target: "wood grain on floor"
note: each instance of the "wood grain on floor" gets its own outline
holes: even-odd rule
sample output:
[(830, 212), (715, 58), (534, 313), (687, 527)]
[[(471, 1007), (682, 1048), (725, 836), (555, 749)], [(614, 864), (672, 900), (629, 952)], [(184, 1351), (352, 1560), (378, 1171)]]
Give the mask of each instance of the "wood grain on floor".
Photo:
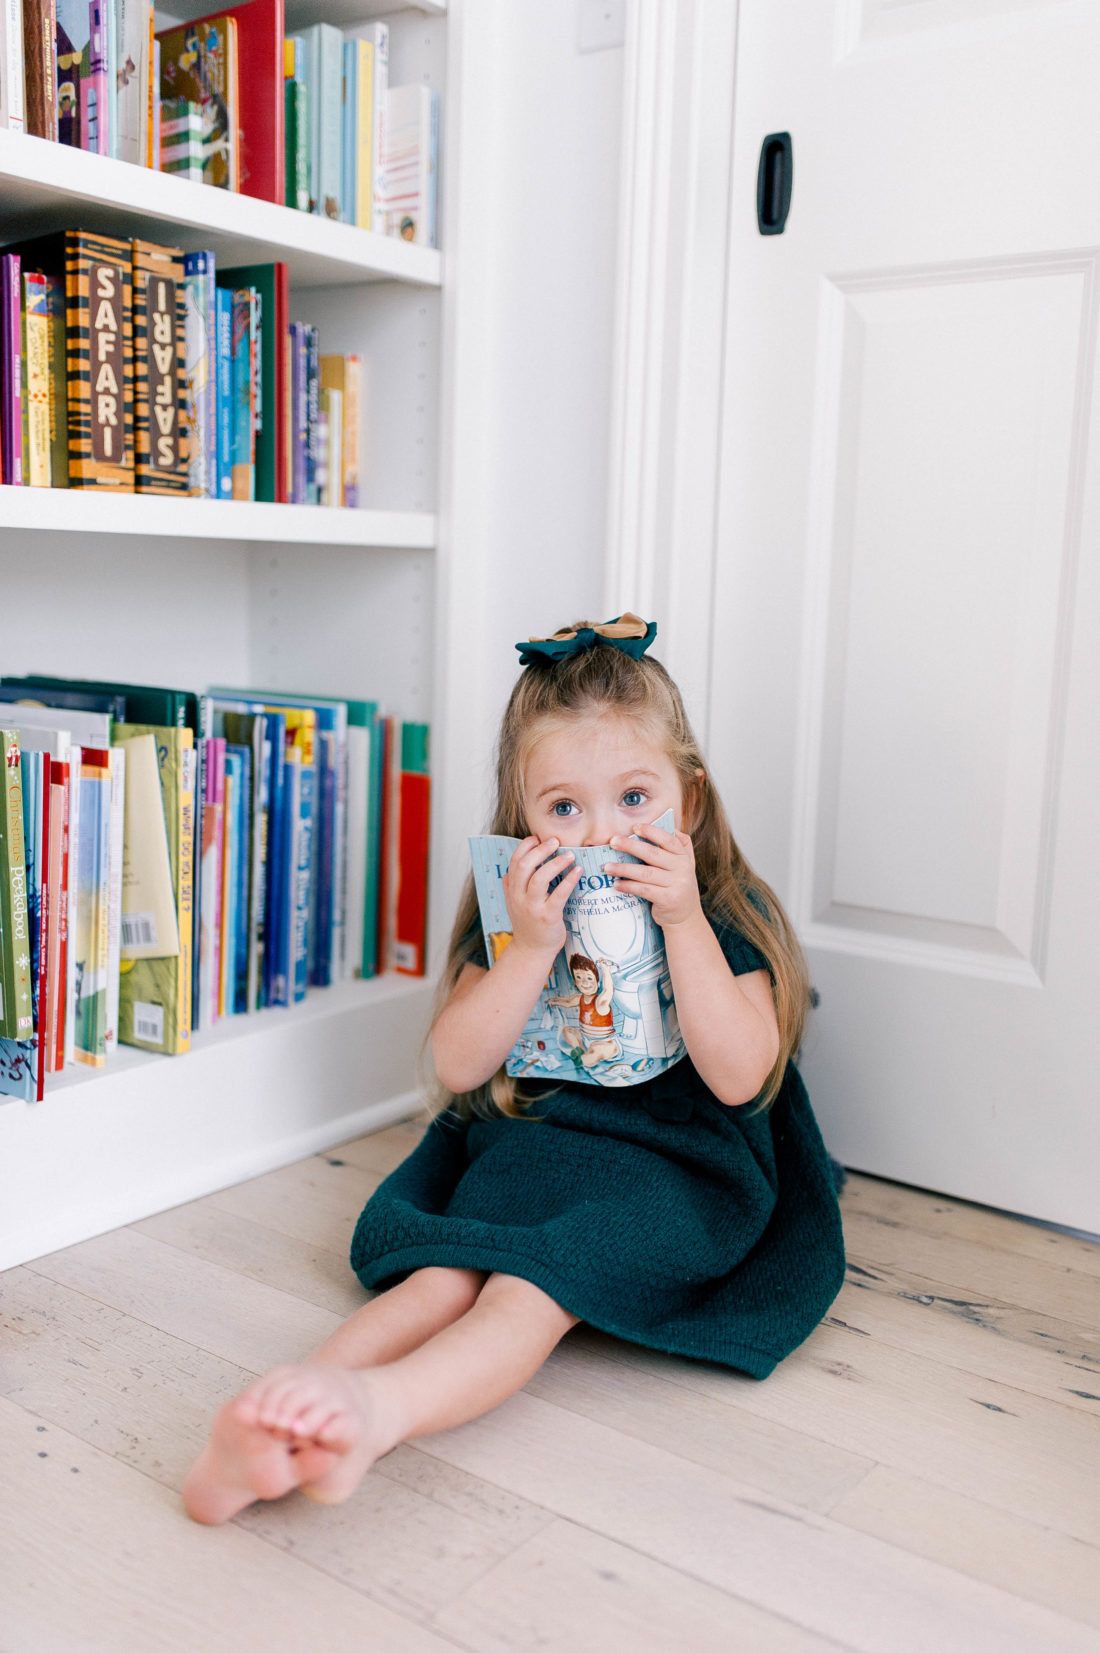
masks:
[(408, 1122), (10, 1271), (0, 1279), (0, 1446), (8, 1472), (0, 1512), (0, 1653), (116, 1653), (120, 1649), (294, 1653), (303, 1648), (540, 1653), (817, 1653), (1096, 1653), (1100, 1646), (1100, 1245), (957, 1201), (853, 1175), (843, 1196), (849, 1279), (823, 1325), (763, 1384), (717, 1367), (665, 1357), (578, 1326), (522, 1393), (485, 1418), (390, 1453), (346, 1506), (322, 1509), (299, 1495), (250, 1508), (224, 1529), (198, 1529), (183, 1514), (178, 1491), (216, 1408), (261, 1370), (303, 1357), (366, 1297), (346, 1263), (351, 1232), (362, 1203), (419, 1139), (421, 1124)]

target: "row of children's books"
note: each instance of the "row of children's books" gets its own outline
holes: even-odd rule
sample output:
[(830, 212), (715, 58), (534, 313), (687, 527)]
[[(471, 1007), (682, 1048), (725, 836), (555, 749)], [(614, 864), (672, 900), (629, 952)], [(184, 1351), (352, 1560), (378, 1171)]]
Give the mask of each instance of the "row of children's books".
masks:
[(191, 23), (156, 32), (152, 0), (5, 0), (0, 10), (0, 125), (428, 245), (435, 245), (438, 95), (420, 84), (389, 87), (389, 25), (377, 21), (345, 31), (324, 23), (286, 37), (283, 0), (249, 0)]
[(50, 677), (0, 678), (0, 1096), (42, 1101), (49, 1076), (70, 1062), (101, 1068), (121, 1043), (172, 1056), (190, 1049), (192, 1034), (227, 1017), (298, 1003), (310, 989), (391, 969), (414, 976), (425, 973), (430, 788), (427, 726), (383, 715), (377, 704), (218, 688), (206, 694)]
[(347, 506), (359, 504), (361, 365), (358, 355), (322, 355), (317, 327), (289, 320), (288, 268), (281, 262), (218, 269), (213, 251), (185, 253), (177, 248), (70, 229), (16, 245), (0, 254), (0, 479), (5, 483), (200, 495), (214, 498)]

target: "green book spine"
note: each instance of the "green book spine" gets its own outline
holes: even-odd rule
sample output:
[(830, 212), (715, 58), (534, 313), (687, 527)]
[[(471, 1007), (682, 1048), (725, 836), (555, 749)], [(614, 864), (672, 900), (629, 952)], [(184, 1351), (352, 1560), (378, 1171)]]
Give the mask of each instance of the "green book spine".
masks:
[(156, 739), (169, 854), (179, 929), (179, 954), (170, 957), (123, 960), (120, 979), (119, 1042), (169, 1055), (182, 1054), (190, 1049), (192, 1013), (192, 980), (195, 803), (195, 753), (190, 728), (125, 723), (116, 725), (114, 739), (116, 744), (150, 733)]
[(28, 908), (19, 740), (15, 731), (0, 730), (0, 891), (0, 1037), (25, 1041), (33, 1035), (30, 928)]
[(285, 125), (287, 204), (301, 211), (310, 211), (308, 93), (305, 83), (295, 78), (285, 81)]

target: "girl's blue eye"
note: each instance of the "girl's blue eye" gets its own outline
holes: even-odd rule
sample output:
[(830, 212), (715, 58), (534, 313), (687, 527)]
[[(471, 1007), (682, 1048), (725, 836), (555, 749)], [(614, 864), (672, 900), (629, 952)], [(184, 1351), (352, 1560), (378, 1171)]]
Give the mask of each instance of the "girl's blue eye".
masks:
[(623, 803), (628, 807), (636, 807), (645, 801), (645, 794), (638, 789), (632, 789), (623, 796)]
[(574, 806), (567, 800), (558, 800), (552, 807), (552, 812), (556, 815), (567, 815), (573, 810)]

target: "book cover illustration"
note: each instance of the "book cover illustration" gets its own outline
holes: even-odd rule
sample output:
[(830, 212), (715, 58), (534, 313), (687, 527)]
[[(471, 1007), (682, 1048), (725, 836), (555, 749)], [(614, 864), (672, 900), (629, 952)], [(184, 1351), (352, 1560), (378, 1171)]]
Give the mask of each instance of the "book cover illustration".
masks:
[(109, 133), (107, 9), (102, 0), (58, 0), (56, 8), (56, 53), (58, 138), (61, 143), (107, 155)]
[(160, 94), (163, 100), (183, 99), (199, 108), (203, 121), (204, 183), (232, 190), (238, 189), (238, 98), (237, 21), (231, 16), (223, 15), (158, 33), (161, 50)]
[[(505, 1066), (510, 1076), (555, 1079), (614, 1087), (638, 1083), (672, 1067), (686, 1053), (674, 1004), (662, 933), (647, 900), (615, 889), (616, 880), (604, 870), (608, 861), (627, 862), (637, 858), (606, 846), (573, 848), (583, 874), (565, 907), (566, 944), (553, 963), (552, 971)], [(490, 968), (513, 937), (501, 881), (519, 841), (509, 837), (489, 835), (470, 838), (472, 865)], [(652, 824), (674, 831), (671, 810)]]

